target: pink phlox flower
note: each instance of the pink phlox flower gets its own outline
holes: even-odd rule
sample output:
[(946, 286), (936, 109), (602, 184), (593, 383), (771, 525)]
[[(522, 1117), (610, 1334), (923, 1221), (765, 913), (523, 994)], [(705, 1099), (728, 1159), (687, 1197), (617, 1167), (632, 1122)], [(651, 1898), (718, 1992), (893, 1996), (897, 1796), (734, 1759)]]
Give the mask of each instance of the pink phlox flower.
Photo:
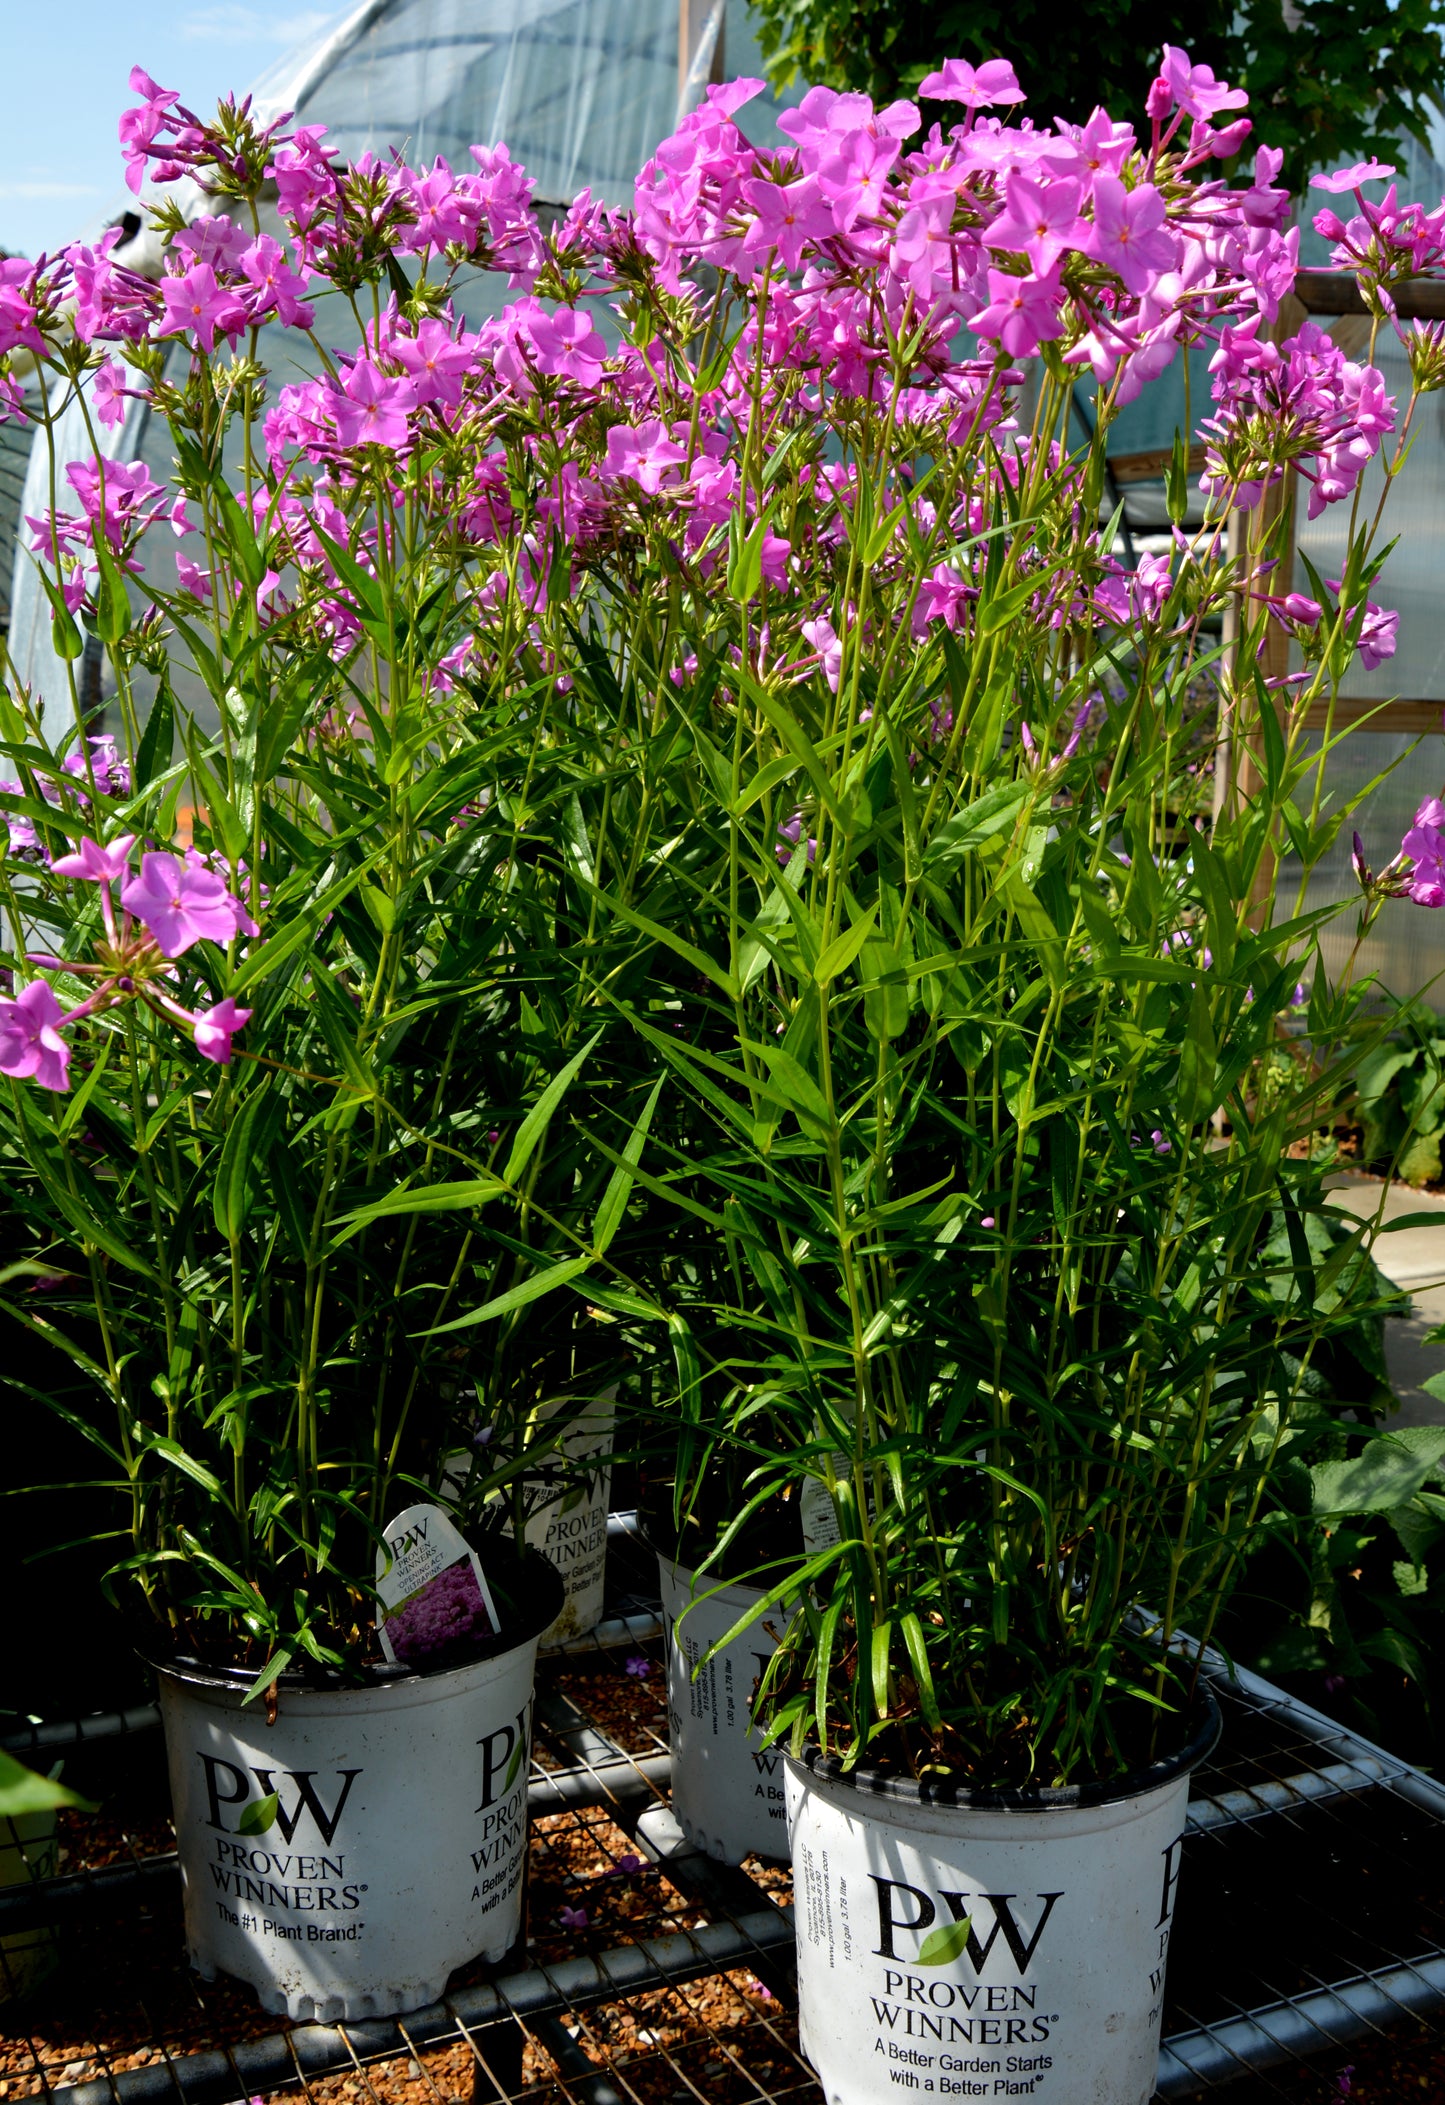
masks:
[[(37, 859), (40, 854), (39, 840), (34, 823), (27, 814), (0, 810), (0, 822), (4, 827), (8, 836), (8, 852), (27, 860)], [(28, 795), (25, 786), (16, 779), (0, 779), (0, 796), (22, 798)]]
[(1161, 615), (1172, 591), (1173, 579), (1170, 561), (1166, 555), (1145, 552), (1139, 557), (1133, 576), (1132, 597), (1141, 618), (1153, 620)]
[(102, 455), (66, 464), (66, 475), (91, 526), (100, 526), (113, 548), (120, 549), (129, 529), (146, 526), (150, 515), (142, 509), (164, 494), (162, 487), (153, 480), (143, 461), (121, 462)]
[(1053, 181), (1034, 179), (1015, 169), (1005, 177), (1005, 212), (988, 227), (985, 237), (987, 247), (1026, 252), (1038, 273), (1046, 273), (1068, 248), (1077, 245), (1085, 230), (1079, 222), (1078, 208), (1082, 192), (1080, 181), (1071, 177)]
[(178, 554), (176, 558), (176, 572), (179, 589), (202, 601), (210, 600), (212, 591), (209, 572), (201, 568), (187, 557)]
[(989, 305), (971, 318), (969, 325), (979, 337), (998, 339), (1004, 352), (1012, 358), (1035, 355), (1041, 342), (1059, 337), (1063, 329), (1062, 309), (1063, 291), (1057, 270), (1041, 276), (1017, 277), (990, 269), (988, 273)]
[(830, 688), (836, 693), (840, 683), (842, 664), (842, 644), (831, 624), (824, 616), (801, 622), (801, 634), (811, 645)]
[(301, 126), (273, 158), (270, 172), (277, 186), (279, 211), (300, 231), (310, 228), (326, 206), (334, 205), (339, 193), (336, 175), (320, 142), (327, 126)]
[(232, 1058), (232, 1038), (251, 1018), (253, 1011), (238, 1007), (232, 996), (203, 1011), (197, 1011), (193, 1020), (196, 1049), (205, 1057), (221, 1065), (229, 1065)]
[(548, 311), (535, 302), (528, 323), (537, 370), (546, 375), (567, 377), (586, 387), (600, 386), (608, 347), (589, 314), (578, 308), (562, 307)]
[[(226, 866), (216, 852), (208, 854), (192, 846), (183, 851), (187, 868), (219, 877), (224, 886), (227, 878)], [(226, 891), (224, 905), (232, 920), (234, 933), (255, 936), (260, 932), (241, 899)], [(246, 865), (243, 860), (237, 865), (239, 876), (246, 875)], [(263, 902), (267, 894), (264, 884), (260, 889)]]
[(222, 878), (199, 861), (184, 861), (171, 853), (152, 851), (142, 855), (140, 874), (132, 877), (122, 890), (122, 906), (150, 930), (166, 957), (178, 958), (202, 938), (224, 944), (234, 936), (244, 909), (229, 893)]
[(1208, 65), (1192, 65), (1186, 52), (1165, 43), (1159, 79), (1167, 85), (1174, 104), (1190, 116), (1208, 120), (1221, 111), (1247, 107), (1249, 98), (1246, 92), (1218, 82)]
[[(785, 866), (790, 862), (799, 845), (803, 843), (803, 819), (801, 813), (795, 813), (789, 820), (780, 824), (777, 830), (777, 842), (775, 851), (779, 862)], [(806, 861), (811, 865), (816, 859), (816, 837), (808, 836), (806, 840)]]
[(1012, 64), (1002, 59), (989, 59), (976, 68), (964, 60), (949, 59), (936, 71), (928, 75), (920, 82), (917, 92), (922, 99), (957, 101), (972, 110), (1016, 104), (1026, 100), (1026, 95), (1020, 87)]
[(1117, 123), (1097, 105), (1083, 126), (1060, 124), (1061, 137), (1069, 142), (1073, 151), (1050, 161), (1051, 168), (1060, 175), (1074, 175), (1090, 186), (1099, 173), (1117, 174), (1136, 144), (1133, 126)]
[(465, 207), (466, 191), (459, 193), (457, 181), (448, 162), (439, 156), (430, 172), (410, 174), (404, 186), (405, 195), (416, 216), (415, 225), (406, 231), (405, 246), (411, 252), (418, 253), (457, 244), (470, 248), (475, 232), (475, 222)]
[(291, 267), (282, 246), (270, 236), (261, 235), (244, 250), (239, 260), (239, 267), (251, 289), (247, 301), (252, 321), (258, 321), (273, 313), (283, 326), (310, 329), (314, 319), (314, 306), (302, 297), (305, 289), (304, 281)]
[(89, 838), (82, 837), (73, 853), (53, 859), (51, 867), (54, 874), (94, 882), (114, 882), (126, 874), (130, 854), (137, 837), (132, 835), (119, 835), (108, 846), (102, 847)]
[(589, 1919), (586, 1909), (576, 1908), (564, 1905), (558, 1911), (558, 1922), (564, 1928), (572, 1930), (583, 1930), (587, 1928)]
[(1141, 294), (1160, 273), (1173, 269), (1178, 261), (1178, 241), (1166, 228), (1166, 205), (1161, 193), (1151, 184), (1141, 184), (1130, 192), (1117, 177), (1101, 173), (1094, 183), (1094, 222), (1091, 250), (1097, 260), (1116, 271), (1129, 291)]
[(1399, 613), (1395, 610), (1387, 610), (1367, 601), (1365, 617), (1355, 642), (1365, 671), (1372, 671), (1395, 655), (1398, 637)]
[[(1435, 909), (1445, 904), (1445, 806), (1437, 799), (1428, 799), (1418, 807), (1414, 823), (1402, 840), (1400, 854), (1413, 865), (1404, 879), (1405, 894), (1415, 903)], [(1357, 834), (1352, 862), (1358, 879), (1367, 889), (1370, 881)]]
[(126, 167), (126, 183), (134, 193), (139, 194), (147, 171), (147, 157), (157, 137), (173, 126), (172, 112), (179, 99), (178, 91), (162, 90), (139, 66), (132, 70), (129, 83), (133, 91), (144, 98), (139, 107), (126, 110), (119, 119), (118, 134)]
[(340, 388), (331, 389), (326, 399), (339, 441), (343, 446), (376, 445), (393, 452), (406, 452), (411, 438), (408, 415), (416, 400), (415, 383), (383, 374), (369, 358), (358, 357), (343, 377)]
[(67, 1089), (70, 1048), (58, 1032), (65, 1015), (49, 984), (41, 978), (29, 983), (15, 1000), (0, 1000), (0, 1072), (16, 1078), (34, 1078), (41, 1087), (61, 1093)]
[(1096, 694), (1087, 699), (1076, 712), (1068, 738), (1060, 754), (1061, 763), (1070, 761), (1077, 752), (1097, 707), (1102, 706), (1102, 697)]
[(90, 752), (88, 760), (77, 752), (66, 757), (62, 764), (63, 773), (79, 780), (92, 778), (99, 793), (105, 795), (129, 795), (131, 786), (130, 770), (127, 762), (119, 756), (115, 739), (107, 734), (89, 740)]
[(1267, 227), (1279, 232), (1284, 231), (1291, 201), (1288, 189), (1274, 186), (1283, 163), (1283, 150), (1262, 146), (1256, 151), (1253, 184), (1239, 196), (1238, 207), (1242, 217), (1249, 225)]
[(892, 137), (876, 137), (864, 130), (844, 134), (836, 148), (821, 159), (816, 175), (822, 193), (831, 203), (835, 225), (840, 233), (849, 233), (861, 219), (876, 220), (888, 194), (889, 180), (898, 158), (899, 142)]
[(163, 278), (160, 288), (166, 311), (161, 333), (193, 335), (203, 353), (212, 353), (218, 334), (234, 339), (247, 324), (246, 311), (234, 292), (220, 284), (212, 267), (201, 262), (180, 275)]
[(124, 369), (107, 359), (95, 373), (91, 386), (91, 403), (98, 421), (108, 429), (114, 429), (123, 423), (127, 412), (127, 390), (124, 384), (126, 376)]
[(953, 289), (955, 254), (951, 231), (955, 198), (950, 194), (925, 196), (910, 204), (895, 225), (888, 255), (889, 269), (924, 300), (931, 302), (939, 288)]
[(38, 355), (44, 352), (44, 342), (36, 326), (37, 310), (33, 297), (37, 268), (27, 258), (14, 257), (0, 259), (0, 357), (18, 348), (30, 349)]
[(1363, 183), (1393, 176), (1397, 173), (1395, 167), (1372, 159), (1360, 162), (1327, 174), (1317, 174), (1311, 178), (1310, 187), (1334, 194), (1358, 190)]
[(913, 632), (916, 637), (922, 635), (933, 622), (942, 620), (951, 632), (957, 630), (968, 602), (977, 596), (977, 590), (955, 569), (941, 562), (920, 584), (913, 612)]
[(832, 207), (816, 177), (805, 176), (790, 184), (753, 179), (743, 181), (740, 187), (743, 197), (756, 214), (743, 240), (743, 250), (746, 255), (759, 256), (775, 253), (783, 269), (791, 274), (799, 268), (804, 248), (829, 237), (835, 230)]
[(194, 262), (232, 271), (239, 269), (252, 241), (251, 233), (236, 224), (225, 214), (200, 216), (176, 234), (172, 244), (172, 252), (179, 251), (191, 256)]
[(687, 446), (671, 436), (669, 427), (659, 418), (653, 418), (638, 426), (614, 425), (608, 430), (606, 456), (596, 472), (607, 480), (629, 480), (648, 494), (656, 494), (665, 484), (677, 481), (677, 468), (687, 457)]
[(785, 538), (774, 535), (770, 529), (765, 529), (760, 549), (761, 571), (763, 580), (774, 588), (785, 588), (788, 583), (788, 565), (792, 550), (792, 543)]

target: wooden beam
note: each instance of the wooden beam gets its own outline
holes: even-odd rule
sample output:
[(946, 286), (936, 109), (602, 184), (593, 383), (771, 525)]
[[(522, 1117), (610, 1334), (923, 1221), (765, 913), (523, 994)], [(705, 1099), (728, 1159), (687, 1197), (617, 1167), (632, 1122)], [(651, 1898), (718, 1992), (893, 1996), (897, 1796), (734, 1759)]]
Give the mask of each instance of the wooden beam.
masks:
[[(1117, 485), (1125, 485), (1162, 478), (1172, 463), (1173, 448), (1110, 455), (1108, 459), (1109, 471)], [(1203, 470), (1205, 459), (1204, 444), (1194, 444), (1189, 448), (1187, 462), (1189, 472), (1196, 475)]]
[[(1369, 311), (1352, 274), (1302, 270), (1295, 276), (1294, 296), (1310, 315), (1364, 315)], [(1445, 280), (1411, 279), (1390, 287), (1390, 293), (1401, 319), (1445, 319)]]
[(1441, 730), (1445, 704), (1441, 699), (1373, 700), (1341, 697), (1336, 699), (1331, 719), (1328, 704), (1323, 700), (1310, 705), (1305, 716), (1306, 728), (1322, 730), (1329, 719), (1336, 731), (1355, 726), (1392, 734), (1417, 735)]

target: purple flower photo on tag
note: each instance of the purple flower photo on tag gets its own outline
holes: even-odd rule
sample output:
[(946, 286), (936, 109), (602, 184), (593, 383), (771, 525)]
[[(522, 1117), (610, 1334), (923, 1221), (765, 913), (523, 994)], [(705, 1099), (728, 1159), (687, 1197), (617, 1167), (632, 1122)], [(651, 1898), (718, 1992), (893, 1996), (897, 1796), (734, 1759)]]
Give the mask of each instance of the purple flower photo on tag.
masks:
[(386, 1628), (397, 1663), (419, 1664), (460, 1646), (481, 1647), (497, 1630), (469, 1560), (448, 1566), (435, 1578), (395, 1607), (387, 1617)]

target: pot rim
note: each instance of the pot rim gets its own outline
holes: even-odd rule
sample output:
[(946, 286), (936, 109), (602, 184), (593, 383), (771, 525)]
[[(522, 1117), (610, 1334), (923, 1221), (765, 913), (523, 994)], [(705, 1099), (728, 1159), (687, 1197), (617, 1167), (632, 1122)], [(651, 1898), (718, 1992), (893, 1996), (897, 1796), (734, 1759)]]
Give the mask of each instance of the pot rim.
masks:
[[(282, 1695), (330, 1695), (361, 1694), (468, 1673), (501, 1660), (537, 1641), (566, 1604), (566, 1586), (559, 1570), (539, 1551), (528, 1548), (515, 1555), (535, 1584), (528, 1586), (528, 1611), (495, 1647), (465, 1659), (418, 1666), (380, 1660), (359, 1665), (354, 1679), (332, 1670), (320, 1670), (312, 1675), (283, 1670), (274, 1683)], [(165, 1633), (158, 1627), (135, 1640), (136, 1653), (155, 1671), (190, 1686), (236, 1692), (247, 1690), (256, 1680), (257, 1668), (227, 1667), (168, 1650), (163, 1641)]]
[(982, 1788), (958, 1785), (944, 1779), (896, 1777), (870, 1769), (845, 1769), (835, 1756), (824, 1757), (816, 1746), (805, 1748), (801, 1756), (784, 1755), (789, 1767), (808, 1770), (819, 1782), (842, 1786), (888, 1802), (983, 1811), (1049, 1811), (1093, 1808), (1121, 1802), (1161, 1788), (1195, 1767), (1214, 1750), (1223, 1728), (1222, 1711), (1211, 1687), (1203, 1679), (1196, 1684), (1189, 1710), (1190, 1726), (1184, 1744), (1174, 1752), (1109, 1782), (1088, 1782), (1072, 1786), (1027, 1788)]

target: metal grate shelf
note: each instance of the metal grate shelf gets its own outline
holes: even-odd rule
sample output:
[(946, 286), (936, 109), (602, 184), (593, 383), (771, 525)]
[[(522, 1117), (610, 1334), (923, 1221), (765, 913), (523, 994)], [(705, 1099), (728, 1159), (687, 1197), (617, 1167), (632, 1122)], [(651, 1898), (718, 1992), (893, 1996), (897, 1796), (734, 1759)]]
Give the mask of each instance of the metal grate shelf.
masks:
[[(141, 1709), (50, 1728), (13, 1743), (20, 1753), (108, 1739), (127, 1745), (129, 1786), (98, 1819), (62, 1822), (71, 1861), (58, 1874), (0, 1887), (0, 1969), (53, 1949), (59, 1966), (28, 2002), (0, 2004), (0, 2102), (35, 2097), (70, 2105), (230, 2105), (299, 2087), (310, 2105), (695, 2105), (818, 2105), (822, 2095), (796, 2045), (788, 1872), (755, 1860), (734, 1871), (692, 1851), (670, 1815), (661, 1635), (648, 1574), (626, 1519), (613, 1522), (611, 1621), (591, 1638), (545, 1660), (539, 1679), (530, 1803), (529, 1936), (499, 1967), (462, 1969), (442, 2003), (396, 2020), (280, 2028), (235, 1983), (199, 1981), (185, 1966), (177, 1869), (163, 1810), (163, 1758), (152, 1715)], [(1330, 2054), (1339, 2046), (1445, 2007), (1445, 1913), (1431, 1869), (1445, 1859), (1445, 1788), (1262, 1681), (1210, 1665), (1227, 1717), (1218, 1756), (1197, 1774), (1171, 1959), (1157, 2098), (1171, 2102)], [(586, 1928), (562, 1928), (561, 1909), (586, 1914)]]

